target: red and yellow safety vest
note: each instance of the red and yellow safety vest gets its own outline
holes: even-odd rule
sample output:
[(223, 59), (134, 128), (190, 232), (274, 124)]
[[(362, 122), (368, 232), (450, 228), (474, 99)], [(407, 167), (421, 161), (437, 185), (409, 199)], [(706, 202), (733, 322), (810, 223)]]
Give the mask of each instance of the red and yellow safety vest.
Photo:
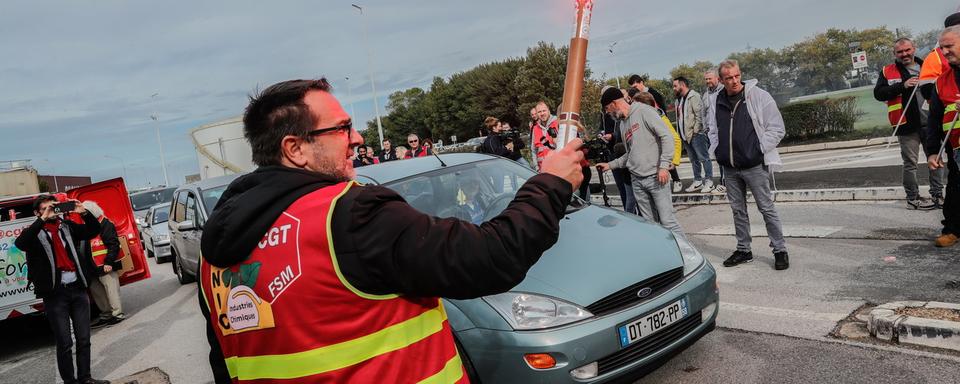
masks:
[(97, 236), (90, 241), (92, 255), (95, 263), (98, 266), (103, 266), (108, 252), (107, 248), (105, 246), (103, 241), (100, 236)]
[(446, 314), (439, 298), (368, 294), (353, 287), (341, 273), (331, 237), (332, 216), (336, 203), (355, 182), (345, 182), (317, 190), (300, 198), (283, 212), (246, 260), (228, 268), (218, 268), (202, 260), (200, 272), (200, 285), (226, 365), (234, 383), (376, 383), (380, 382), (427, 383), (468, 383), (467, 378), (455, 345)]
[[(903, 123), (899, 120), (903, 117), (903, 111), (902, 96), (898, 94), (896, 97), (886, 101), (886, 104), (888, 108), (888, 120), (893, 127)], [(883, 76), (887, 79), (888, 83), (893, 84), (898, 83), (903, 81), (900, 71), (894, 63), (883, 67)]]
[(958, 123), (956, 128), (951, 129), (955, 123), (955, 119), (958, 113), (956, 102), (960, 101), (960, 90), (958, 88), (953, 68), (950, 67), (937, 78), (936, 85), (937, 94), (945, 107), (942, 123), (942, 128), (944, 132), (949, 132), (948, 138), (950, 147), (955, 149), (960, 148), (960, 123)]

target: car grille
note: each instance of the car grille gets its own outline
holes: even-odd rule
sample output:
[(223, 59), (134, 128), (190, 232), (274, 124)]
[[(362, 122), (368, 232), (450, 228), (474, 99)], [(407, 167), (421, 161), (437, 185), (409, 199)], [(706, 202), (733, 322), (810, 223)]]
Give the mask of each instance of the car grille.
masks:
[[(653, 298), (677, 284), (683, 278), (683, 267), (679, 267), (654, 276), (616, 292), (587, 306), (586, 309), (596, 316), (604, 315), (627, 307), (632, 306)], [(643, 298), (640, 298), (637, 294), (642, 288), (651, 288), (651, 293)]]
[(598, 375), (603, 375), (635, 361), (644, 358), (674, 342), (690, 332), (701, 324), (701, 314), (699, 311), (688, 315), (688, 317), (663, 329), (643, 340), (637, 342), (615, 353), (605, 357), (597, 361), (598, 367)]

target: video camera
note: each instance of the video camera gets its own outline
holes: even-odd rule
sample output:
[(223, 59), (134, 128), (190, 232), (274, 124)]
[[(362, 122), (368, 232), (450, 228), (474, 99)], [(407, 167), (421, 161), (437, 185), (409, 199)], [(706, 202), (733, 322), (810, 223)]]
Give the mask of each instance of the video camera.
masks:
[(501, 142), (505, 144), (508, 142), (520, 142), (520, 132), (516, 130), (512, 130), (507, 130), (496, 133), (491, 133), (491, 134), (499, 136)]
[(608, 143), (600, 138), (595, 138), (584, 143), (582, 147), (585, 149), (585, 158), (588, 160), (594, 160), (598, 162), (608, 162), (614, 158), (608, 147)]

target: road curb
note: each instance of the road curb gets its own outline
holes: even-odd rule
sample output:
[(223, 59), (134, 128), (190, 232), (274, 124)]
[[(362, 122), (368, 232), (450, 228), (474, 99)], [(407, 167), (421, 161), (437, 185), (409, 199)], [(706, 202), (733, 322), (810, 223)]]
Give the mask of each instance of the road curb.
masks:
[(923, 318), (896, 314), (897, 310), (907, 307), (942, 308), (960, 310), (960, 305), (951, 303), (912, 301), (898, 301), (881, 305), (871, 310), (867, 326), (871, 335), (879, 339), (901, 344), (907, 344), (960, 351), (960, 322)]
[[(828, 142), (809, 144), (804, 144), (781, 147), (777, 148), (779, 154), (799, 153), (829, 150), (857, 148), (864, 148), (883, 145), (887, 144), (888, 139), (891, 145), (898, 143), (898, 138), (880, 137), (875, 138), (862, 139), (834, 142)], [(685, 156), (680, 159), (681, 163), (689, 163), (689, 157)]]
[[(904, 187), (890, 187), (817, 189), (797, 190), (782, 190), (773, 192), (775, 202), (818, 202), (841, 201), (880, 201), (905, 200)], [(725, 194), (713, 193), (684, 193), (672, 195), (673, 205), (694, 205), (729, 204)], [(612, 206), (622, 207), (622, 202), (619, 195), (610, 195), (609, 199)], [(594, 204), (603, 205), (603, 200), (601, 194), (591, 194), (591, 200)], [(920, 190), (921, 194), (928, 194), (929, 186), (921, 186)], [(754, 202), (752, 193), (747, 193), (748, 202)]]

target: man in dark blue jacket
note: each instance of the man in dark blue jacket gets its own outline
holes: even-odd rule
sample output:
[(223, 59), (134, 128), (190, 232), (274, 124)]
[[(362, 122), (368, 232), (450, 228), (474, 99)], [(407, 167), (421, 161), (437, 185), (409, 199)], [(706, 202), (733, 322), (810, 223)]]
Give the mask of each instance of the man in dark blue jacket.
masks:
[(778, 213), (775, 207), (770, 184), (770, 172), (783, 165), (776, 148), (785, 133), (784, 122), (775, 102), (770, 94), (756, 86), (757, 80), (741, 81), (741, 71), (736, 60), (726, 60), (720, 64), (719, 74), (725, 89), (717, 95), (712, 116), (707, 116), (706, 122), (711, 144), (710, 152), (714, 153), (718, 164), (724, 168), (724, 179), (727, 197), (733, 213), (738, 248), (722, 265), (729, 267), (752, 261), (750, 226), (747, 208), (747, 188), (751, 191), (765, 222), (775, 260), (775, 269), (782, 270), (789, 268), (789, 261)]

